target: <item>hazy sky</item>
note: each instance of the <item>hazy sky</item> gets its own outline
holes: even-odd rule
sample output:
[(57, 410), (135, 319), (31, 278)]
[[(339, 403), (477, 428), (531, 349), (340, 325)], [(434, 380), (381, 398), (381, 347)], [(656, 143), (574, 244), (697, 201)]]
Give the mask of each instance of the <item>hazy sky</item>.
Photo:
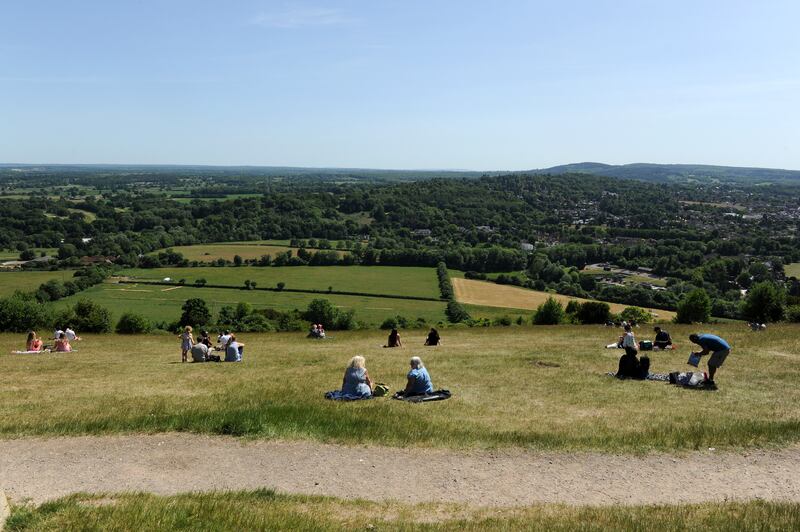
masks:
[(577, 161), (702, 163), (800, 168), (800, 1), (704, 0), (425, 1), (393, 0), (281, 2), (238, 0), (1, 0), (0, 17), (0, 162), (65, 163), (183, 163), (406, 168), (527, 169)]

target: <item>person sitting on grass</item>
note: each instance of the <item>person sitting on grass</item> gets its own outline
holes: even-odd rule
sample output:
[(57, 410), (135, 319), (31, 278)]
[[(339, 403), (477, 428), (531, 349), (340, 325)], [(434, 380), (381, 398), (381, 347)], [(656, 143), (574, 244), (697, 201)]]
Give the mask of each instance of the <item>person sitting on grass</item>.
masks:
[(435, 328), (431, 328), (428, 334), (424, 346), (436, 346), (440, 345), (441, 341), (440, 336), (438, 332)]
[(178, 337), (181, 341), (181, 347), (182, 353), (181, 358), (183, 363), (187, 362), (187, 357), (194, 343), (194, 339), (192, 333), (192, 326), (187, 325), (182, 333)]
[(26, 346), (26, 351), (34, 352), (38, 352), (42, 350), (43, 346), (43, 342), (38, 336), (36, 332), (32, 330), (30, 330), (27, 337)]
[(653, 343), (656, 348), (663, 349), (672, 349), (672, 342), (670, 334), (666, 331), (661, 329), (659, 326), (655, 326), (654, 329), (655, 334), (655, 338)]
[(237, 342), (235, 334), (231, 334), (227, 345), (225, 349), (225, 362), (242, 362), (242, 356), (245, 344)]
[(69, 325), (65, 330), (64, 332), (67, 338), (70, 342), (75, 341), (80, 341), (81, 339)]
[(64, 332), (63, 331), (60, 335), (59, 339), (55, 341), (54, 347), (55, 352), (71, 352), (72, 350), (71, 346)]
[(715, 386), (714, 378), (718, 368), (722, 366), (732, 347), (724, 340), (718, 336), (710, 334), (692, 334), (688, 337), (691, 342), (701, 346), (703, 350), (696, 354), (701, 357), (707, 355), (710, 351), (712, 354), (707, 363), (708, 369), (708, 385)]
[(388, 343), (384, 347), (392, 348), (397, 347), (402, 347), (402, 342), (401, 344), (400, 336), (397, 329), (393, 328), (390, 333), (388, 339)]
[(615, 375), (619, 378), (640, 378), (641, 374), (640, 363), (637, 357), (638, 347), (630, 324), (624, 325), (625, 334), (622, 338), (621, 344), (625, 350), (625, 354), (621, 356), (619, 360), (618, 371)]
[(407, 375), (407, 383), (405, 388), (402, 392), (402, 396), (421, 395), (432, 393), (434, 390), (430, 376), (421, 359), (415, 356), (410, 359), (410, 365), (411, 369)]
[[(200, 338), (197, 339), (197, 341), (205, 346), (210, 349), (214, 346), (211, 342), (211, 338), (208, 334), (207, 330), (203, 329), (200, 333)], [(191, 354), (194, 356), (194, 353)]]
[(218, 341), (219, 349), (224, 351), (227, 347), (230, 340), (231, 334), (230, 330), (227, 329), (218, 335)]
[(342, 388), (342, 394), (353, 396), (370, 397), (372, 394), (373, 383), (369, 375), (365, 365), (365, 357), (357, 355), (351, 358), (344, 373)]
[(201, 336), (191, 349), (192, 362), (198, 363), (199, 362), (206, 362), (208, 358), (209, 346), (205, 344)]

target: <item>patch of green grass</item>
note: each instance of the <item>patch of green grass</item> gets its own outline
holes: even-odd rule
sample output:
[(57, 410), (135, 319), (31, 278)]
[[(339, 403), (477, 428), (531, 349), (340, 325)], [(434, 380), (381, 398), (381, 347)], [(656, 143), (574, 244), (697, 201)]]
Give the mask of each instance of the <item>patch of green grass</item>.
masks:
[(259, 287), (275, 287), (278, 282), (285, 282), (286, 288), (320, 290), (327, 290), (330, 286), (335, 291), (367, 293), (438, 298), (440, 294), (436, 272), (434, 268), (414, 267), (369, 266), (301, 266), (279, 267), (242, 267), (157, 268), (153, 269), (134, 269), (124, 270), (119, 274), (140, 280), (161, 280), (168, 277), (174, 280), (185, 279), (188, 284), (193, 284), (196, 279), (205, 278), (209, 284), (238, 286), (243, 286), (244, 280), (249, 279), (257, 282)]
[[(254, 244), (210, 243), (208, 244), (199, 244), (187, 246), (178, 246), (171, 248), (175, 251), (181, 253), (187, 260), (192, 261), (211, 262), (221, 258), (232, 261), (237, 254), (244, 259), (258, 259), (265, 255), (270, 255), (274, 258), (279, 254), (284, 253), (292, 248), (284, 246), (277, 246)], [(156, 255), (160, 252), (153, 252), (152, 255)]]
[(519, 508), (471, 508), (463, 505), (427, 503), (414, 505), (395, 502), (350, 501), (318, 496), (286, 495), (263, 489), (254, 491), (197, 493), (169, 496), (145, 494), (103, 495), (76, 494), (37, 506), (15, 506), (6, 526), (9, 531), (114, 530), (206, 530), (210, 531), (273, 530), (338, 530), (347, 531), (368, 529), (410, 531), (545, 530), (552, 531), (637, 530), (668, 531), (691, 529), (714, 531), (745, 530), (797, 530), (800, 525), (800, 503), (753, 501), (683, 505), (580, 507), (561, 505), (541, 505)]
[(793, 263), (787, 265), (784, 267), (785, 275), (788, 277), (793, 277), (800, 278), (800, 263)]
[[(726, 324), (707, 328), (729, 340), (734, 349), (717, 376), (719, 391), (701, 392), (650, 381), (620, 381), (604, 373), (616, 370), (619, 351), (603, 349), (618, 333), (598, 326), (572, 326), (453, 329), (442, 330), (443, 346), (423, 348), (425, 330), (402, 331), (403, 349), (384, 349), (385, 331), (333, 332), (329, 342), (307, 340), (302, 333), (239, 335), (246, 347), (242, 364), (180, 364), (180, 344), (173, 335), (149, 336), (84, 335), (76, 353), (27, 356), (0, 354), (0, 435), (9, 436), (183, 431), (253, 437), (396, 446), (463, 448), (517, 447), (526, 449), (624, 451), (718, 449), (783, 445), (800, 441), (800, 326), (776, 325), (763, 333), (753, 334), (741, 325)], [(371, 377), (397, 390), (404, 385), (409, 356), (420, 355), (431, 373), (434, 386), (452, 390), (453, 399), (422, 406), (384, 399), (351, 403), (326, 402), (322, 393), (339, 387), (346, 362), (355, 354), (365, 355)], [(673, 326), (670, 331), (680, 348), (674, 352), (652, 352), (652, 371), (686, 370), (689, 327)], [(7, 352), (23, 346), (24, 335), (0, 335)], [(651, 336), (641, 329), (640, 338)]]
[(63, 270), (61, 271), (0, 271), (0, 297), (5, 297), (11, 295), (18, 290), (27, 292), (36, 290), (41, 284), (53, 279), (64, 281), (72, 280), (74, 276), (74, 271), (70, 270)]
[[(214, 317), (222, 306), (235, 305), (240, 302), (249, 302), (256, 308), (271, 308), (282, 311), (305, 310), (313, 299), (322, 298), (327, 299), (343, 310), (354, 310), (356, 319), (372, 326), (379, 326), (386, 318), (400, 315), (412, 320), (422, 318), (431, 324), (446, 320), (444, 302), (329, 294), (318, 294), (236, 289), (196, 288), (191, 286), (173, 287), (160, 285), (103, 283), (80, 293), (53, 303), (58, 309), (73, 304), (80, 299), (88, 298), (108, 308), (112, 313), (115, 321), (125, 311), (140, 313), (153, 321), (174, 321), (180, 317), (181, 307), (187, 299), (198, 297), (205, 300)], [(237, 268), (238, 272), (256, 270), (256, 268)]]

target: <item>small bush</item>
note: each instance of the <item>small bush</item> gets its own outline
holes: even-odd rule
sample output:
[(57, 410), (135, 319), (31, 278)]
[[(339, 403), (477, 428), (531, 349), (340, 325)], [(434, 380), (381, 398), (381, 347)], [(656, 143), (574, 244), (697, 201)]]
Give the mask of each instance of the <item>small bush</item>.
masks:
[(611, 315), (610, 308), (607, 303), (594, 301), (586, 301), (588, 302), (581, 303), (576, 315), (577, 320), (582, 324), (603, 324), (607, 322)]
[(135, 313), (127, 312), (120, 317), (115, 329), (118, 334), (140, 334), (149, 333), (152, 329), (152, 325), (145, 317)]
[(785, 294), (783, 289), (768, 281), (754, 284), (748, 291), (746, 299), (741, 303), (741, 312), (744, 318), (750, 321), (755, 321), (760, 323), (780, 321), (783, 317), (784, 312)]
[(459, 303), (453, 300), (452, 300), (447, 303), (446, 314), (449, 321), (453, 323), (458, 323), (470, 320), (471, 318), (469, 314), (463, 306)]
[(85, 332), (92, 332), (99, 333), (110, 332), (112, 328), (111, 321), (111, 315), (109, 310), (90, 300), (86, 299), (82, 299), (76, 303), (72, 310), (74, 316), (65, 323), (59, 323), (58, 326), (71, 326), (77, 330)]
[(565, 317), (565, 312), (561, 303), (551, 296), (543, 303), (538, 307), (533, 317), (533, 323), (536, 325), (556, 325), (562, 323)]
[(788, 321), (796, 323), (800, 323), (800, 305), (793, 305), (786, 308), (785, 316)]
[(648, 323), (650, 322), (652, 317), (650, 313), (646, 310), (639, 307), (631, 306), (632, 307), (627, 307), (620, 313), (620, 317), (624, 320), (629, 322), (634, 321), (641, 324)]

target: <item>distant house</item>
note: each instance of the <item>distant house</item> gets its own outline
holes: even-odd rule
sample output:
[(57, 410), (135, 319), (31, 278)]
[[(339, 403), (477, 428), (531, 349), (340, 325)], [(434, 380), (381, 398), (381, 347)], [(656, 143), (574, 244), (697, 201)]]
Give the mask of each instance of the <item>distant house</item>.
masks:
[(112, 256), (85, 256), (80, 258), (80, 262), (84, 265), (107, 264), (112, 264), (116, 257)]
[(520, 249), (524, 251), (529, 252), (533, 251), (536, 247), (532, 244), (527, 242), (521, 242), (520, 245)]
[(475, 229), (482, 232), (486, 232), (491, 233), (495, 231), (491, 226), (485, 225), (479, 225), (481, 226), (476, 226)]
[(412, 235), (416, 237), (430, 237), (432, 233), (433, 232), (429, 229), (417, 229), (412, 231)]

